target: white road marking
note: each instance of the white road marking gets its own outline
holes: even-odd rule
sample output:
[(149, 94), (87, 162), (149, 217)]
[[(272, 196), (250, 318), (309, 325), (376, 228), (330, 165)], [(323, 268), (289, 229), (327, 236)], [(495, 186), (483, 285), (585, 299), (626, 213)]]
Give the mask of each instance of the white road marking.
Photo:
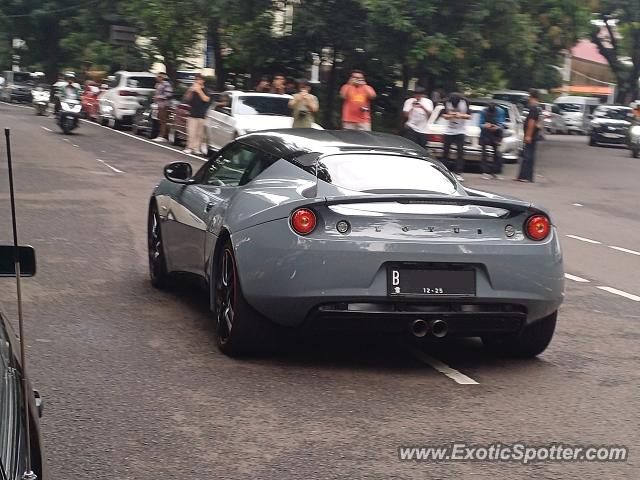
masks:
[(80, 120), (83, 122), (93, 126), (106, 129), (114, 133), (120, 134), (134, 139), (143, 142), (162, 148), (172, 151), (174, 153), (180, 154), (186, 156), (205, 162), (207, 161), (207, 159), (194, 155), (185, 153), (179, 150), (177, 150), (166, 145), (146, 139), (144, 139), (129, 133), (113, 129), (109, 127), (97, 124), (97, 123), (86, 120)]
[(621, 296), (637, 302), (640, 302), (640, 296), (639, 296), (622, 291), (611, 287), (603, 286), (597, 286), (597, 288), (607, 292)]
[(578, 207), (582, 207), (585, 205), (578, 203), (574, 203), (571, 205)]
[(421, 361), (429, 365), (436, 370), (453, 380), (459, 384), (465, 384), (469, 385), (474, 384), (480, 384), (469, 377), (445, 364), (439, 360), (434, 358), (415, 347), (409, 346), (409, 350), (413, 355), (415, 357)]
[(576, 235), (566, 235), (566, 237), (567, 237), (581, 241), (588, 243), (597, 244), (601, 244), (601, 242), (587, 238), (578, 236)]
[(75, 144), (73, 144), (72, 143), (73, 147), (79, 148), (79, 146)]
[(567, 279), (575, 281), (581, 283), (590, 283), (590, 281), (581, 277), (576, 276), (571, 274), (565, 273), (564, 275)]
[(41, 127), (42, 129), (49, 132), (52, 132), (52, 130), (46, 127), (42, 126)]
[(638, 251), (633, 250), (624, 248), (623, 247), (613, 246), (610, 245), (609, 248), (623, 252), (632, 254), (640, 256), (640, 252)]
[(103, 164), (113, 171), (117, 173), (125, 173), (125, 172), (116, 168), (112, 166), (106, 162), (100, 159), (95, 159), (99, 162)]

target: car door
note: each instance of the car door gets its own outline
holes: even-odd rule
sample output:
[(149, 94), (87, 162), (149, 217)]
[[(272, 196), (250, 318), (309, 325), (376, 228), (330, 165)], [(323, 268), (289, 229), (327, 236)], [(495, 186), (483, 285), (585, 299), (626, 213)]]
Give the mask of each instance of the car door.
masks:
[(230, 96), (230, 107), (217, 107), (213, 103), (207, 114), (207, 129), (208, 143), (213, 150), (219, 150), (235, 139), (235, 119), (233, 115), (234, 98)]
[(215, 157), (204, 165), (194, 177), (195, 183), (184, 186), (176, 192), (171, 208), (173, 220), (167, 226), (167, 242), (169, 249), (170, 262), (174, 270), (192, 273), (204, 277), (206, 232), (214, 217), (220, 220), (218, 224), (222, 223), (228, 202), (242, 182), (245, 174), (259, 154), (257, 150), (237, 142), (225, 148)]

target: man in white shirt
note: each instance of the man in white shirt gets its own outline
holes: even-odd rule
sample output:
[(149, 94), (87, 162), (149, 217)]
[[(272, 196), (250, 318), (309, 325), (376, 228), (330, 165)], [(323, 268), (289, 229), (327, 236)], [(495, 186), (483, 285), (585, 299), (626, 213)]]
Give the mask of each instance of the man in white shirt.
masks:
[(404, 136), (424, 148), (426, 148), (427, 140), (426, 136), (427, 128), (427, 122), (433, 110), (433, 105), (432, 101), (424, 96), (425, 92), (424, 88), (420, 86), (416, 86), (414, 90), (414, 96), (406, 100), (403, 108), (403, 112), (406, 119)]
[(462, 176), (464, 169), (464, 145), (466, 130), (466, 121), (470, 118), (468, 104), (462, 95), (458, 93), (452, 93), (449, 98), (445, 103), (445, 110), (442, 118), (448, 121), (444, 134), (444, 142), (442, 162), (448, 165), (451, 145), (455, 144), (457, 152), (456, 162), (454, 172), (459, 182), (464, 180)]

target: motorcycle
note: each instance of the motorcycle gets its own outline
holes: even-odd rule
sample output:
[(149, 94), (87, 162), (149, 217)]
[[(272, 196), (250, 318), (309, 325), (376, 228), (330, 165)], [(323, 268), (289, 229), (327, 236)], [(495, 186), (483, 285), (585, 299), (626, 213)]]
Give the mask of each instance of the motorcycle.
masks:
[(60, 101), (60, 108), (57, 114), (57, 122), (64, 134), (70, 134), (72, 130), (73, 130), (79, 126), (79, 120), (82, 106), (79, 100), (75, 98), (67, 98)]
[(40, 116), (45, 115), (49, 104), (50, 96), (50, 92), (42, 87), (36, 87), (32, 92), (32, 103), (36, 113), (36, 115)]

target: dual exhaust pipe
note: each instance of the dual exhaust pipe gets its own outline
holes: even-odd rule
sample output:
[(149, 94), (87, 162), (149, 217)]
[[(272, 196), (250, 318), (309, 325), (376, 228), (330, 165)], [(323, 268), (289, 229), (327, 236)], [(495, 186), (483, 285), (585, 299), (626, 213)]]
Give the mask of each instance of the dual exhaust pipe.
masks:
[(448, 332), (448, 324), (443, 320), (439, 319), (428, 321), (428, 322), (422, 319), (417, 319), (410, 322), (409, 327), (412, 334), (418, 338), (422, 338), (429, 334), (436, 338), (442, 338), (446, 336)]

